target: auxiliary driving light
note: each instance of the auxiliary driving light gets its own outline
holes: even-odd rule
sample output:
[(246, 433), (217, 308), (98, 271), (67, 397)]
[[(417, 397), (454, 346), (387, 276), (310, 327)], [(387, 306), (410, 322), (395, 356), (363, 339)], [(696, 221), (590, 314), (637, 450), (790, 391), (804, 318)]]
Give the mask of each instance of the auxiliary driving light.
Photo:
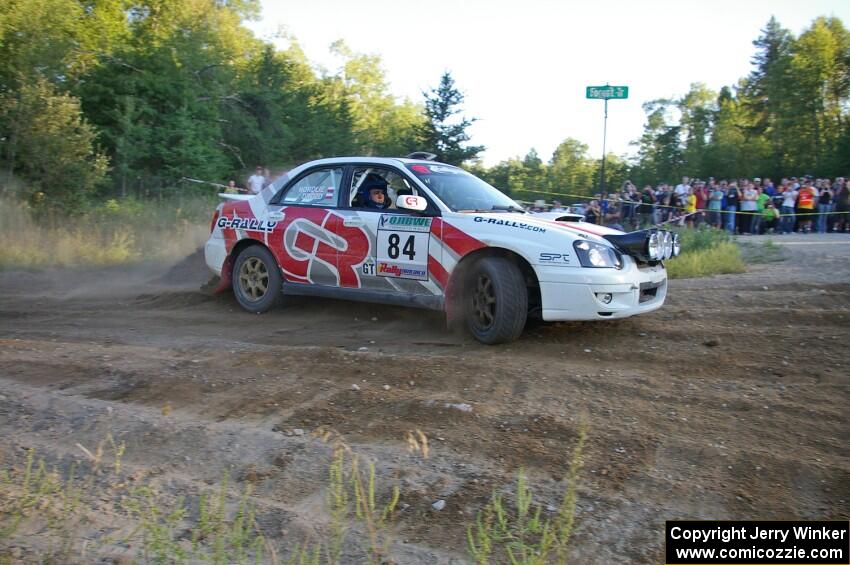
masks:
[(665, 260), (670, 259), (673, 255), (673, 238), (672, 233), (668, 231), (663, 231), (663, 255)]
[(605, 304), (610, 304), (613, 298), (613, 297), (612, 293), (597, 293), (596, 295), (598, 300)]

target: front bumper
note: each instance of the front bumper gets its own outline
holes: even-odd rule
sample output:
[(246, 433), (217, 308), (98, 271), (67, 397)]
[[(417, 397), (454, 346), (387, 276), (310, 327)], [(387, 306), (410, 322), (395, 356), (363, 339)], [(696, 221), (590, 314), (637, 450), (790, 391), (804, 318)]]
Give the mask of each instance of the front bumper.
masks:
[[(609, 269), (546, 267), (538, 269), (542, 308), (542, 318), (546, 321), (597, 320), (624, 318), (656, 310), (663, 305), (667, 291), (667, 275), (663, 265), (638, 267), (630, 258), (621, 270)], [(602, 299), (610, 294), (610, 301), (606, 302)]]

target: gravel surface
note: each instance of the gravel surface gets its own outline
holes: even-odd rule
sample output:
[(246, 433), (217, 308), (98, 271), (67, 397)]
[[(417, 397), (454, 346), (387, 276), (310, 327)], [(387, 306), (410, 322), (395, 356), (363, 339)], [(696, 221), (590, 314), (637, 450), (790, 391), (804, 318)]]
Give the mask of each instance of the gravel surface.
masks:
[[(323, 502), (330, 448), (310, 435), (318, 428), (333, 428), (362, 456), (377, 461), (382, 494), (396, 483), (402, 491), (392, 558), (399, 563), (465, 563), (465, 528), (495, 489), (512, 490), (518, 470), (524, 469), (542, 507), (557, 505), (582, 414), (589, 422), (572, 559), (582, 563), (662, 563), (664, 519), (846, 519), (850, 514), (850, 423), (846, 414), (850, 391), (850, 236), (829, 234), (738, 238), (756, 248), (768, 239), (783, 250), (781, 260), (752, 265), (746, 274), (671, 281), (667, 305), (655, 313), (616, 322), (536, 324), (514, 344), (490, 347), (445, 331), (442, 317), (432, 312), (313, 299), (297, 299), (261, 317), (243, 312), (230, 294), (212, 296), (198, 289), (210, 278), (198, 253), (173, 266), (143, 265), (125, 269), (0, 271), (0, 451), (10, 465), (29, 446), (59, 461), (81, 455), (74, 444), (93, 445), (110, 433), (127, 443), (126, 468), (146, 475), (173, 497), (201, 492), (229, 472), (235, 492), (252, 482), (264, 532), (283, 556), (300, 535), (317, 534), (327, 517)], [(417, 429), (429, 436), (429, 458), (408, 453), (404, 437)], [(107, 526), (95, 523), (88, 535), (95, 539)]]

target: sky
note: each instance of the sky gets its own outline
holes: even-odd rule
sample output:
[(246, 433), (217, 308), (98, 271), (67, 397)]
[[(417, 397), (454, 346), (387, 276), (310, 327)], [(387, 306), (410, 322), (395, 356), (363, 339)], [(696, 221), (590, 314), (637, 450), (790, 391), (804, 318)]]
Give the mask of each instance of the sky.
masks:
[(248, 24), (255, 34), (286, 48), (288, 40), (280, 38), (280, 30), (295, 38), (311, 62), (334, 73), (342, 64), (329, 51), (330, 43), (341, 38), (356, 52), (380, 55), (392, 94), (421, 103), (424, 92), (436, 86), (443, 72), (449, 71), (464, 94), (463, 115), (478, 119), (469, 130), (474, 144), (487, 146), (482, 158), (487, 166), (512, 157), (522, 157), (533, 147), (546, 162), (559, 143), (569, 136), (589, 145), (590, 156), (602, 156), (604, 102), (584, 98), (587, 85), (628, 85), (629, 99), (609, 101), (606, 153), (634, 154), (631, 142), (639, 138), (646, 118), (641, 105), (649, 100), (682, 96), (694, 82), (702, 82), (715, 91), (733, 84), (753, 70), (750, 61), (756, 50), (752, 44), (772, 15), (797, 37), (817, 16), (837, 16), (850, 28), (850, 0), (717, 0), (700, 2), (685, 0), (609, 0), (602, 2), (563, 0), (357, 0), (262, 0), (261, 17)]

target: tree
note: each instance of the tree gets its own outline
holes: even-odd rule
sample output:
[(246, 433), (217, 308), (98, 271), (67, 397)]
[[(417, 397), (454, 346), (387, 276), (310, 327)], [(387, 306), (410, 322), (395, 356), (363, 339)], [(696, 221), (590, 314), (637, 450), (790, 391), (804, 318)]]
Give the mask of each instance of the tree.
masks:
[(430, 93), (423, 93), (425, 97), (425, 110), (426, 122), (421, 131), (423, 149), (435, 153), (439, 161), (459, 165), (465, 161), (473, 159), (484, 150), (485, 146), (464, 146), (471, 139), (466, 129), (475, 122), (475, 118), (468, 119), (460, 115), (460, 106), (463, 102), (465, 96), (455, 86), (455, 81), (447, 70), (442, 76), (438, 87), (431, 89)]
[(573, 138), (567, 138), (559, 144), (554, 151), (548, 167), (549, 186), (551, 192), (579, 194), (590, 194), (594, 183), (594, 162), (588, 155), (588, 146)]
[(793, 88), (790, 72), (790, 55), (794, 39), (790, 32), (779, 24), (773, 15), (759, 37), (753, 43), (757, 50), (751, 61), (755, 68), (741, 84), (740, 95), (742, 104), (741, 113), (748, 112), (754, 116), (744, 133), (745, 142), (758, 137), (766, 138), (770, 146), (769, 156), (759, 165), (766, 173), (776, 175), (787, 166), (784, 157), (783, 143), (786, 139), (784, 115), (788, 110), (788, 96)]
[(0, 139), (5, 139), (6, 160), (9, 171), (27, 181), (26, 197), (37, 211), (60, 211), (65, 214), (73, 214), (81, 211), (86, 199), (103, 179), (107, 170), (108, 160), (95, 145), (95, 132), (82, 116), (79, 100), (67, 94), (59, 93), (45, 78), (39, 78), (34, 83), (25, 85), (16, 92), (0, 95)]

